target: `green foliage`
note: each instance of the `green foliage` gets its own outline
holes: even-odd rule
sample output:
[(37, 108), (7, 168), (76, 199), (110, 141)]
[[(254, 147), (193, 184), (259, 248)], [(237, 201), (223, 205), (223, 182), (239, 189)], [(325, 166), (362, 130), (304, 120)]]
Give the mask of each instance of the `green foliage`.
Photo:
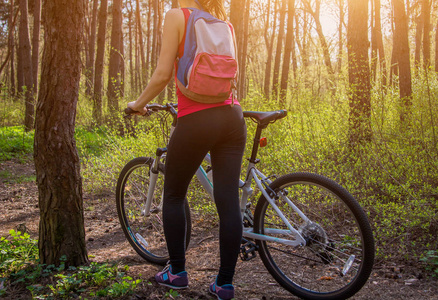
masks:
[(179, 296), (179, 293), (176, 291), (172, 289), (171, 289), (165, 293), (165, 298), (169, 298), (173, 299)]
[(25, 285), (31, 294), (33, 299), (52, 299), (77, 297), (80, 295), (87, 295), (99, 297), (118, 297), (130, 294), (134, 291), (141, 282), (141, 279), (134, 279), (124, 274), (129, 268), (126, 266), (121, 270), (120, 266), (113, 264), (91, 262), (90, 266), (70, 267), (67, 270), (65, 266), (66, 257), (61, 257), (61, 262), (59, 266), (38, 264), (38, 252), (37, 241), (30, 238), (28, 234), (24, 234), (11, 230), (8, 238), (0, 237), (0, 280), (2, 288), (0, 290), (0, 296), (7, 295), (7, 289), (12, 286)]
[(23, 234), (19, 231), (9, 230), (10, 238), (0, 237), (0, 277), (5, 278), (11, 274), (19, 272), (25, 268), (30, 264), (35, 262), (38, 258), (38, 252), (37, 241), (30, 238), (29, 234), (25, 233)]
[(22, 126), (13, 126), (9, 127), (0, 127), (0, 161), (5, 161), (10, 159), (15, 158), (19, 159), (23, 161), (28, 160), (29, 156), (33, 153), (33, 132), (25, 132), (24, 127)]
[(425, 254), (420, 260), (426, 264), (426, 269), (432, 272), (432, 276), (437, 277), (438, 277), (438, 250), (430, 250), (425, 253)]

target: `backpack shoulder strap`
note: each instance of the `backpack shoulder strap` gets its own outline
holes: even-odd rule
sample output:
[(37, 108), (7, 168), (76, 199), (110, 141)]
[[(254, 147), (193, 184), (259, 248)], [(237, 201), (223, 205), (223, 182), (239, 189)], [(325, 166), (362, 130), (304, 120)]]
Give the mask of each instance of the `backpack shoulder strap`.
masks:
[(178, 52), (178, 56), (181, 57), (183, 56), (184, 52), (184, 47), (187, 31), (187, 26), (188, 20), (190, 16), (190, 10), (186, 8), (182, 8), (181, 10), (183, 11), (185, 19), (185, 25), (184, 34), (181, 42), (179, 45)]

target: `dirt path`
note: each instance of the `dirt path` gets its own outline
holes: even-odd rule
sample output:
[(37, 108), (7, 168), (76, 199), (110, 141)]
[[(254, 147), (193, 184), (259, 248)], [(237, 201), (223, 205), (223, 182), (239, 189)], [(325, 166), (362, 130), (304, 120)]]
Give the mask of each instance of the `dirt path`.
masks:
[[(130, 275), (143, 280), (141, 287), (136, 295), (131, 299), (164, 299), (167, 290), (155, 284), (153, 276), (161, 267), (147, 263), (136, 254), (125, 239), (118, 222), (113, 195), (84, 195), (85, 219), (85, 227), (88, 253), (92, 261), (103, 262), (108, 261), (130, 266)], [(39, 215), (38, 202), (38, 192), (35, 182), (16, 183), (34, 174), (33, 164), (20, 164), (13, 161), (0, 163), (0, 174), (9, 174), (8, 178), (2, 178), (0, 184), (0, 204), (3, 208), (0, 220), (0, 236), (7, 236), (10, 229), (25, 228), (32, 238), (37, 239)], [(401, 265), (397, 266), (378, 264), (364, 288), (351, 299), (428, 299), (438, 299), (438, 280), (425, 278), (421, 271), (409, 266)], [(212, 299), (207, 290), (209, 284), (214, 278), (218, 265), (218, 231), (217, 224), (207, 225), (202, 222), (193, 221), (193, 227), (192, 238), (187, 255), (187, 269), (189, 273), (190, 289), (179, 292), (179, 299)], [(273, 279), (257, 257), (249, 262), (243, 262), (239, 260), (235, 277), (236, 299), (298, 299), (280, 287)]]

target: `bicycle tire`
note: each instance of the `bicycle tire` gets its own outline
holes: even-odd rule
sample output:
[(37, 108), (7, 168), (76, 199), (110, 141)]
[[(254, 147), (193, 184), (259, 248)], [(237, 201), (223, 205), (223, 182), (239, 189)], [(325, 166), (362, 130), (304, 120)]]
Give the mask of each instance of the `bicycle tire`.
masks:
[[(154, 159), (150, 157), (139, 157), (128, 162), (122, 170), (119, 176), (116, 189), (116, 203), (119, 220), (125, 236), (133, 248), (141, 257), (150, 262), (162, 265), (166, 264), (169, 259), (162, 223), (160, 203), (161, 201), (164, 182), (164, 164), (159, 164), (159, 175), (154, 194), (154, 198), (151, 205), (149, 217), (142, 212), (147, 195), (149, 184), (150, 169), (153, 163)], [(191, 218), (189, 205), (186, 199), (185, 204), (186, 222), (186, 250), (189, 244), (191, 235)]]
[[(297, 296), (304, 299), (345, 299), (351, 297), (361, 289), (368, 279), (373, 267), (375, 251), (372, 230), (365, 213), (359, 204), (349, 192), (335, 182), (325, 177), (311, 173), (292, 173), (278, 178), (271, 183), (268, 190), (274, 191), (278, 196), (275, 203), (292, 225), (306, 240), (306, 246), (288, 246), (284, 244), (257, 240), (260, 256), (266, 268), (280, 285)], [(286, 225), (274, 211), (271, 205), (262, 194), (256, 206), (254, 232), (264, 234), (266, 228), (288, 229)], [(301, 218), (281, 196), (285, 194), (313, 223), (307, 223)], [(272, 236), (290, 239), (289, 233), (284, 231), (280, 234), (269, 234)]]

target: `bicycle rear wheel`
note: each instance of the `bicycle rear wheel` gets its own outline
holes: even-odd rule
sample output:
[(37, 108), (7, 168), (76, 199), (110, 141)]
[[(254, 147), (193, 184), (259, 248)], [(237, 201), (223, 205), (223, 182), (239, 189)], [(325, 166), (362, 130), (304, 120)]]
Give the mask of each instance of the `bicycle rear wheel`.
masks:
[[(366, 282), (371, 272), (374, 260), (374, 241), (371, 228), (365, 214), (356, 200), (343, 188), (332, 180), (316, 174), (306, 173), (293, 173), (281, 177), (272, 182), (270, 187), (276, 194), (275, 203), (293, 227), (299, 231), (306, 241), (306, 245), (294, 247), (275, 242), (257, 241), (261, 258), (267, 269), (280, 285), (294, 294), (304, 299), (346, 299), (359, 291)], [(256, 206), (254, 232), (291, 240), (293, 237), (285, 224), (262, 194)], [(287, 203), (286, 198), (290, 200), (310, 220), (306, 221)], [(278, 229), (274, 234), (268, 233), (269, 229)]]
[[(138, 254), (149, 262), (165, 265), (169, 258), (163, 229), (162, 214), (162, 201), (164, 181), (164, 164), (159, 164), (159, 175), (157, 180), (151, 205), (148, 213), (144, 212), (147, 195), (150, 182), (150, 169), (153, 163), (154, 159), (150, 157), (138, 157), (126, 164), (119, 176), (116, 189), (116, 201), (119, 220), (125, 236), (131, 245)], [(190, 243), (191, 230), (191, 221), (190, 208), (186, 199), (185, 204), (186, 222), (186, 249)]]

